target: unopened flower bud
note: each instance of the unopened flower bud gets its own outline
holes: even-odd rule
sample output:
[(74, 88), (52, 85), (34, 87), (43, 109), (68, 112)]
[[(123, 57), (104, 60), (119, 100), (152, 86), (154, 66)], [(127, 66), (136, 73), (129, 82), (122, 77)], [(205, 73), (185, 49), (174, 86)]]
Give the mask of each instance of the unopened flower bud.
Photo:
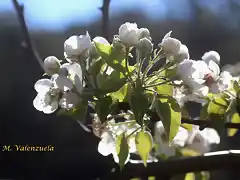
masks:
[(179, 52), (178, 51), (177, 55), (173, 56), (175, 57), (173, 58), (179, 62), (183, 61), (185, 59), (189, 59), (190, 55), (189, 57), (189, 52), (187, 46), (183, 44), (181, 44)]
[(51, 56), (47, 57), (44, 61), (44, 69), (46, 73), (50, 76), (57, 73), (60, 67), (60, 61), (54, 56)]
[(121, 25), (119, 29), (119, 37), (123, 44), (127, 46), (127, 47), (131, 47), (136, 45), (137, 44), (139, 39), (138, 34), (139, 36), (138, 32), (139, 30), (136, 23), (132, 23), (126, 22), (126, 23)]
[(149, 39), (145, 37), (145, 38), (140, 39), (137, 45), (137, 46), (141, 53), (145, 55), (146, 54), (152, 52), (153, 48), (153, 45)]
[(146, 28), (140, 28), (139, 31), (139, 39), (146, 38), (150, 40), (151, 40), (150, 33), (148, 29)]
[(117, 48), (118, 49), (119, 48), (120, 49), (124, 47), (118, 35), (115, 35), (113, 41), (113, 47)]
[(202, 56), (202, 60), (206, 62), (208, 64), (210, 60), (214, 61), (215, 63), (219, 65), (220, 63), (220, 56), (218, 52), (214, 51), (210, 51), (203, 54), (205, 55)]
[(181, 43), (178, 39), (170, 37), (171, 35), (171, 31), (165, 35), (161, 43), (160, 44), (163, 49), (163, 52), (164, 50), (165, 54), (170, 55), (175, 55), (179, 52), (181, 47)]

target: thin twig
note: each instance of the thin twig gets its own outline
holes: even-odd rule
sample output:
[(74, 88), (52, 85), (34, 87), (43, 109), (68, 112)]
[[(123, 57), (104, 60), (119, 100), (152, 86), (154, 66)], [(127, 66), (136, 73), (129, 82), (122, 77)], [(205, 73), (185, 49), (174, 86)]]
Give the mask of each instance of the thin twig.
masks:
[(110, 0), (103, 0), (103, 4), (102, 7), (98, 8), (101, 10), (102, 14), (102, 29), (103, 37), (105, 37), (108, 41), (109, 39), (109, 12)]
[(43, 66), (43, 62), (41, 58), (32, 41), (26, 24), (24, 16), (24, 6), (19, 4), (17, 0), (12, 0), (12, 2), (16, 11), (19, 23), (20, 23), (20, 25), (24, 38), (24, 42), (29, 50), (33, 55), (43, 69), (44, 69)]
[[(206, 120), (200, 120), (186, 119), (182, 119), (181, 122), (183, 123), (197, 125), (207, 127), (214, 127), (214, 126), (216, 123), (212, 121)], [(240, 123), (232, 123), (226, 122), (225, 124), (224, 122), (224, 127), (227, 128), (229, 128), (240, 129)]]
[[(216, 121), (208, 120), (197, 120), (189, 118), (182, 118), (181, 121), (182, 124), (186, 123), (187, 124), (191, 124), (200, 126), (202, 130), (203, 129), (209, 127), (209, 128), (213, 128), (215, 127), (217, 122)], [(224, 124), (223, 122), (223, 127), (226, 128), (240, 129), (240, 123), (235, 123), (225, 122)], [(158, 115), (156, 114), (158, 113), (152, 112), (148, 114), (150, 115), (150, 116), (153, 121), (158, 121), (159, 119)]]
[(118, 170), (110, 175), (111, 176), (105, 179), (114, 179), (118, 180), (127, 179), (135, 177), (142, 177), (155, 176), (159, 177), (169, 175), (170, 177), (178, 174), (182, 174), (190, 172), (194, 172), (209, 171), (215, 170), (223, 168), (226, 169), (235, 168), (239, 167), (240, 163), (240, 154), (239, 150), (230, 150), (228, 151), (222, 151), (211, 153), (207, 153), (202, 156), (192, 157), (186, 157), (175, 159), (157, 162), (149, 163), (147, 167), (145, 167), (141, 164), (127, 164), (121, 173), (119, 170)]

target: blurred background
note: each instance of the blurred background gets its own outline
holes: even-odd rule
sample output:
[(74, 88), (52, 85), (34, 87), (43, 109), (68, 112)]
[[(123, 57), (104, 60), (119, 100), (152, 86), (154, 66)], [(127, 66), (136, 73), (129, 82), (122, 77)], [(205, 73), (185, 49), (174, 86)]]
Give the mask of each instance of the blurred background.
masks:
[[(0, 152), (0, 177), (5, 178), (40, 179), (54, 179), (58, 178), (73, 179), (92, 179), (103, 178), (109, 173), (115, 165), (111, 157), (104, 157), (97, 152), (98, 139), (93, 135), (85, 131), (73, 120), (63, 117), (57, 117), (53, 115), (46, 115), (34, 109), (32, 102), (36, 94), (33, 88), (34, 83), (41, 78), (43, 72), (35, 58), (24, 49), (23, 43), (23, 35), (11, 0), (0, 0), (0, 145), (25, 144), (51, 145), (55, 146), (55, 152)], [(234, 65), (225, 67), (232, 70), (234, 75), (239, 73), (240, 49), (240, 0), (118, 0), (111, 0), (110, 7), (110, 28), (109, 33), (110, 41), (112, 36), (118, 33), (119, 26), (127, 21), (137, 23), (139, 27), (144, 27), (150, 30), (153, 41), (157, 44), (168, 31), (173, 30), (172, 35), (188, 46), (191, 58), (198, 60), (206, 51), (215, 50), (221, 54), (221, 67), (228, 64)], [(103, 34), (101, 21), (102, 15), (100, 9), (103, 0), (19, 0), (24, 6), (25, 19), (33, 40), (42, 58), (53, 55), (63, 60), (63, 43), (69, 36), (82, 34), (87, 30), (92, 38)], [(231, 180), (240, 179), (239, 173), (234, 170), (229, 171), (223, 170), (213, 171), (214, 179)], [(240, 148), (239, 134), (232, 138), (222, 137), (221, 142), (218, 149)]]

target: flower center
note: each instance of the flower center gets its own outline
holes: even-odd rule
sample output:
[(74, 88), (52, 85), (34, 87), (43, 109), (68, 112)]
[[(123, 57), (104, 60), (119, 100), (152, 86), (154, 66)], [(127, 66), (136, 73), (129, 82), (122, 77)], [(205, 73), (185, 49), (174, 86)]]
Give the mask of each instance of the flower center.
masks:
[(214, 83), (215, 80), (214, 79), (212, 75), (212, 73), (207, 73), (209, 74), (206, 74), (204, 78), (205, 82), (206, 85), (209, 86), (213, 83)]
[(51, 88), (48, 92), (46, 97), (45, 100), (46, 104), (50, 104), (54, 101), (57, 101), (58, 100), (60, 96), (60, 92), (59, 89), (53, 88)]

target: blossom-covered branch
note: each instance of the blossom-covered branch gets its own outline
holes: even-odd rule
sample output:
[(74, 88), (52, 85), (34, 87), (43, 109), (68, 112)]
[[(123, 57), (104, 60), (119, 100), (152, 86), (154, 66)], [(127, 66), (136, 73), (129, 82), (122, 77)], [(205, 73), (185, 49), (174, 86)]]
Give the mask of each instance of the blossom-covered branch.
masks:
[[(239, 96), (240, 92), (239, 77), (233, 77), (229, 72), (220, 70), (220, 56), (218, 52), (212, 51), (204, 53), (200, 60), (191, 60), (188, 47), (179, 40), (172, 37), (172, 31), (168, 32), (163, 38), (156, 49), (154, 49), (149, 29), (143, 28), (138, 28), (137, 24), (126, 22), (120, 26), (111, 43), (103, 37), (97, 36), (92, 39), (88, 32), (82, 35), (73, 35), (64, 42), (64, 55), (67, 62), (63, 63), (56, 57), (52, 56), (47, 57), (44, 62), (44, 69), (49, 78), (40, 79), (34, 85), (37, 95), (33, 102), (34, 108), (47, 114), (57, 112), (58, 115), (66, 115), (84, 123), (88, 107), (89, 105), (93, 109), (92, 122), (86, 125), (92, 128), (93, 133), (101, 139), (98, 146), (98, 151), (104, 156), (112, 155), (115, 161), (122, 169), (128, 162), (132, 162), (132, 155), (137, 155), (142, 161), (145, 166), (150, 163), (173, 157), (186, 156), (185, 151), (189, 149), (198, 155), (202, 155), (210, 151), (211, 144), (220, 144), (220, 138), (216, 129), (225, 124), (228, 128), (228, 135), (233, 136), (237, 131), (240, 121), (240, 103)], [(200, 121), (191, 118), (185, 105), (190, 100), (201, 104)], [(150, 74), (151, 68), (160, 60), (166, 63)], [(136, 63), (132, 66), (129, 63), (130, 58), (134, 58)], [(125, 109), (120, 107), (123, 102), (129, 107)], [(147, 61), (147, 67), (143, 71), (142, 64)], [(132, 55), (133, 48), (136, 52), (136, 56)], [(118, 121), (117, 116), (122, 118)]]
[(20, 25), (24, 38), (25, 42), (24, 42), (27, 47), (29, 51), (35, 58), (43, 69), (44, 69), (43, 64), (43, 62), (39, 54), (32, 41), (26, 24), (24, 16), (24, 6), (19, 4), (17, 0), (12, 0), (12, 2), (15, 8)]

